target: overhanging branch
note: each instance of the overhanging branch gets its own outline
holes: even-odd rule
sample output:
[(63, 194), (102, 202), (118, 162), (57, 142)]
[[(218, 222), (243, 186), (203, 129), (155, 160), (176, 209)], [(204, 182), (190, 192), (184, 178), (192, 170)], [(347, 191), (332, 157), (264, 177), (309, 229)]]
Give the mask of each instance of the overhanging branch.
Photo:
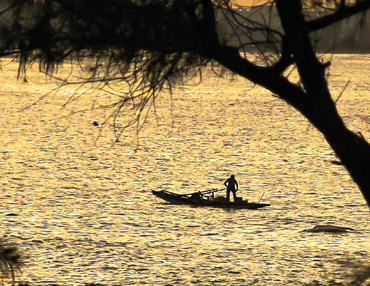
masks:
[(212, 58), (231, 71), (246, 78), (252, 82), (266, 88), (301, 112), (304, 112), (306, 107), (306, 96), (304, 91), (299, 86), (292, 83), (282, 75), (280, 70), (277, 70), (274, 66), (268, 67), (261, 67), (253, 64), (246, 59), (241, 57), (238, 51), (238, 49), (226, 46), (220, 46), (217, 52), (212, 55)]
[(316, 31), (325, 28), (343, 20), (350, 17), (362, 12), (364, 12), (370, 9), (370, 0), (363, 0), (365, 1), (357, 2), (356, 4), (349, 6), (342, 6), (332, 14), (325, 16), (309, 21), (306, 22), (306, 27), (309, 32)]

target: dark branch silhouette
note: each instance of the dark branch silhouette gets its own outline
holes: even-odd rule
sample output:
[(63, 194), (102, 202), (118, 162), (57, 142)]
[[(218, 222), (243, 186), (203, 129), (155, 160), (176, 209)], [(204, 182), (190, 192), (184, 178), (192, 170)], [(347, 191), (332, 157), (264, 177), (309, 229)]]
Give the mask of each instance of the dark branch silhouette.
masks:
[(357, 1), (353, 5), (353, 3), (346, 5), (346, 1), (343, 0), (336, 10), (333, 13), (307, 22), (307, 28), (310, 32), (319, 30), (332, 25), (359, 13), (362, 13), (370, 8), (370, 1)]

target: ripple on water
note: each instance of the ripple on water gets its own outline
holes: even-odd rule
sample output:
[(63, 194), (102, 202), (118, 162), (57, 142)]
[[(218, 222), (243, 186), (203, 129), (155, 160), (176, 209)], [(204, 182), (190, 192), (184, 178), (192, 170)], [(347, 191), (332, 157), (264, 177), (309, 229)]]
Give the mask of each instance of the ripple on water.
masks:
[[(37, 284), (81, 285), (89, 282), (130, 285), (302, 285), (334, 279), (340, 280), (346, 271), (341, 268), (338, 261), (369, 260), (369, 211), (360, 194), (343, 169), (329, 162), (335, 158), (323, 139), (299, 114), (258, 87), (246, 92), (251, 86), (240, 79), (226, 83), (206, 71), (204, 84), (174, 93), (172, 114), (165, 101), (158, 99), (157, 119), (150, 113), (138, 146), (128, 129), (113, 147), (114, 138), (113, 129), (92, 129), (91, 122), (108, 116), (102, 109), (87, 115), (64, 116), (68, 110), (60, 108), (73, 90), (62, 91), (48, 103), (17, 113), (25, 104), (34, 102), (44, 90), (49, 91), (54, 85), (30, 71), (35, 80), (27, 85), (8, 84), (12, 89), (2, 95), (1, 113), (3, 133), (0, 161), (2, 196), (0, 211), (3, 220), (0, 229), (23, 250), (27, 261), (21, 279)], [(168, 189), (183, 193), (214, 188), (222, 189), (224, 181), (232, 172), (240, 183), (239, 195), (248, 200), (269, 202), (272, 206), (259, 210), (227, 210), (168, 205), (151, 196), (151, 189)], [(369, 139), (368, 122), (354, 118), (353, 107), (365, 116), (370, 106), (367, 88), (365, 84), (355, 93), (349, 86), (338, 107), (352, 130), (359, 130)], [(342, 62), (331, 72), (351, 76), (352, 84), (367, 82), (367, 69), (356, 70), (350, 69), (363, 55), (337, 55)], [(324, 223), (350, 227), (359, 232), (346, 234), (308, 233), (302, 231)], [(81, 97), (70, 109), (85, 107), (91, 104), (88, 98)], [(344, 85), (334, 77), (330, 84), (339, 90)], [(16, 64), (10, 66), (17, 74)]]

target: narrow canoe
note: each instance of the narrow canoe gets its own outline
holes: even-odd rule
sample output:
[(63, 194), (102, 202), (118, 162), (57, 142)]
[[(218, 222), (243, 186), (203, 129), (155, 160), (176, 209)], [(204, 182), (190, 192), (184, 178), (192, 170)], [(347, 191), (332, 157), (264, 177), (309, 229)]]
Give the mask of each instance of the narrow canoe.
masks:
[(194, 206), (209, 207), (228, 208), (251, 209), (257, 209), (265, 207), (271, 205), (264, 203), (253, 203), (246, 201), (241, 200), (236, 202), (232, 202), (215, 200), (212, 197), (214, 196), (206, 196), (202, 197), (203, 193), (199, 192), (200, 193), (187, 194), (183, 195), (163, 190), (159, 191), (152, 190), (152, 192), (156, 197), (160, 198), (169, 203), (174, 204), (190, 205)]

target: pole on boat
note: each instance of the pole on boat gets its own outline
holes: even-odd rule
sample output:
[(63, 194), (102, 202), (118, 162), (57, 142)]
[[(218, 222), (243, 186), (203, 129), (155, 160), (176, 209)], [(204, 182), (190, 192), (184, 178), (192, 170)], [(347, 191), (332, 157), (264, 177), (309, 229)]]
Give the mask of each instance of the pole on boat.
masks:
[(262, 199), (265, 193), (264, 191), (258, 202), (259, 204)]
[(207, 194), (219, 192), (225, 190), (223, 189), (210, 189), (212, 190), (208, 190), (202, 191), (194, 192), (186, 194), (181, 194), (181, 196), (187, 196), (191, 195), (195, 193)]

